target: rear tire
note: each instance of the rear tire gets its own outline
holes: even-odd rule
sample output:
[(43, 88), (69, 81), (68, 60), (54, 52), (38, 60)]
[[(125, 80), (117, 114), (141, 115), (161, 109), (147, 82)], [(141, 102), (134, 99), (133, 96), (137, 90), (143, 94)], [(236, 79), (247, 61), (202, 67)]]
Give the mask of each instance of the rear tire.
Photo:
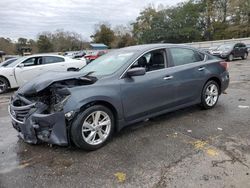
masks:
[(246, 51), (242, 57), (243, 60), (247, 59), (248, 53), (247, 55)]
[(213, 80), (209, 80), (205, 85), (202, 92), (201, 99), (201, 107), (204, 109), (210, 109), (214, 107), (217, 103), (219, 98), (219, 88), (218, 83)]
[(7, 79), (6, 79), (2, 77), (0, 77), (0, 94), (5, 93), (8, 89), (8, 83)]
[(71, 138), (74, 144), (78, 147), (85, 150), (91, 150), (89, 151), (95, 150), (105, 145), (107, 142), (112, 136), (114, 131), (115, 123), (114, 116), (112, 112), (106, 107), (101, 105), (95, 105), (88, 108), (79, 114), (75, 120), (73, 121), (71, 129)]

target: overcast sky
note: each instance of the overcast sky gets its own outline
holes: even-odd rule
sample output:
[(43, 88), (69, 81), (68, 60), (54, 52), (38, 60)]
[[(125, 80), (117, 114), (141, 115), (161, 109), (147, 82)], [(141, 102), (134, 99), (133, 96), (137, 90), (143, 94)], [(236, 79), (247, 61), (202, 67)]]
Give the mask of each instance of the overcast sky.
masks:
[(184, 0), (104, 0), (32, 0), (0, 0), (0, 37), (9, 37), (13, 39), (16, 39), (20, 37), (31, 38), (35, 39), (38, 33), (44, 31), (54, 31), (57, 29), (63, 29), (66, 31), (74, 31), (80, 33), (87, 41), (94, 30), (94, 25), (103, 22), (108, 22), (113, 26), (121, 24), (127, 24), (135, 20), (141, 10), (153, 2), (156, 8), (160, 4), (167, 6), (171, 6), (183, 1)]

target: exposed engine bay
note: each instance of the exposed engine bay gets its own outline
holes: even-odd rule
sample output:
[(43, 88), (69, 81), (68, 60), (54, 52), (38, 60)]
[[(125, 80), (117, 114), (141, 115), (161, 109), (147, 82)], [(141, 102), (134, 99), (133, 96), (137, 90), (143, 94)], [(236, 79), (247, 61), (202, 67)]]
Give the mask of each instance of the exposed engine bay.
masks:
[(60, 145), (64, 146), (69, 144), (69, 137), (66, 129), (68, 128), (69, 122), (65, 118), (65, 113), (63, 110), (64, 106), (71, 94), (69, 88), (86, 85), (92, 84), (97, 81), (97, 78), (86, 75), (80, 77), (58, 80), (54, 82), (49, 82), (46, 84), (42, 83), (44, 87), (34, 87), (38, 85), (37, 81), (29, 83), (15, 93), (11, 100), (9, 108), (9, 112), (11, 116), (12, 120), (13, 127), (18, 131), (21, 138), (26, 142), (34, 144), (45, 142), (52, 144)]

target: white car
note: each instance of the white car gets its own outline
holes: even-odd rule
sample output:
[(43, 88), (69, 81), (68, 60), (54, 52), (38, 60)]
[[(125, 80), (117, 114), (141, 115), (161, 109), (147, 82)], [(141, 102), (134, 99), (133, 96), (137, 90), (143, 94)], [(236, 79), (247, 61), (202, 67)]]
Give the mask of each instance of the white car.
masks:
[(50, 71), (66, 71), (80, 69), (86, 65), (86, 60), (84, 59), (79, 60), (66, 57), (58, 55), (47, 55), (43, 54), (41, 55), (34, 55), (23, 57), (18, 59), (12, 63), (4, 67), (0, 67), (0, 93), (4, 93), (8, 88), (17, 88), (36, 77), (43, 73)]

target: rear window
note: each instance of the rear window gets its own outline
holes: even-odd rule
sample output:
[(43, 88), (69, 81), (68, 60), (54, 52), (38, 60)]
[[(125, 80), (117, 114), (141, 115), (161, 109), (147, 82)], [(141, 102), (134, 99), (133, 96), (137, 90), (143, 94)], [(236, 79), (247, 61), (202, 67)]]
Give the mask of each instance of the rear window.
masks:
[(174, 65), (174, 66), (178, 66), (187, 64), (196, 62), (203, 61), (205, 57), (205, 55), (203, 53), (195, 51), (191, 49), (181, 48), (170, 48), (170, 51)]
[(44, 56), (44, 60), (43, 64), (49, 64), (61, 62), (64, 62), (64, 58), (52, 56), (46, 56), (45, 58)]

